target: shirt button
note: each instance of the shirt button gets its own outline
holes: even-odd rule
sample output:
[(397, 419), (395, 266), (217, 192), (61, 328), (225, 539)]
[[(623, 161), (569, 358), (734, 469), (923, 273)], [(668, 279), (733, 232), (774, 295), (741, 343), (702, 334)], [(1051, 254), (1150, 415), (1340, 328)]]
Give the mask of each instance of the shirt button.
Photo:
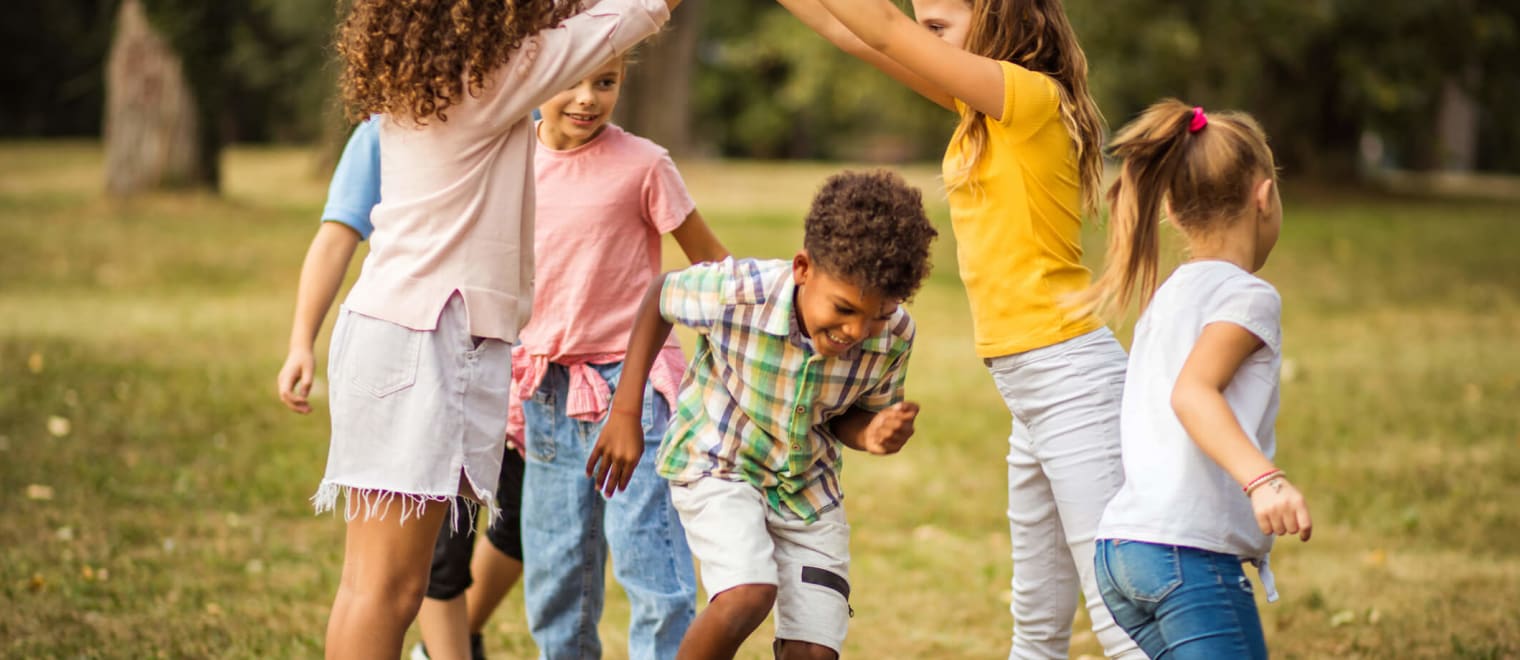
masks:
[(806, 414), (807, 410), (805, 406), (801, 405), (796, 407), (796, 413), (800, 415)]
[(795, 443), (791, 445), (792, 450), (797, 451), (801, 451), (801, 447), (799, 443)]

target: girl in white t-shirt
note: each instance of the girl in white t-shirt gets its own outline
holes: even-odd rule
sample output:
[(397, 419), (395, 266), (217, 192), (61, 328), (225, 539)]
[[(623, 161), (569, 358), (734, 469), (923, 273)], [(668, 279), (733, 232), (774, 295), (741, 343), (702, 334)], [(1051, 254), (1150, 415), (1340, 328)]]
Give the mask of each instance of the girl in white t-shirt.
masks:
[[(1256, 564), (1269, 601), (1277, 600), (1267, 560), (1275, 535), (1295, 534), (1308, 541), (1312, 523), (1304, 498), (1273, 463), (1281, 354), (1280, 297), (1272, 286), (1256, 276), (1276, 242), (1283, 221), (1273, 158), (1259, 125), (1245, 113), (1208, 114), (1173, 99), (1155, 104), (1116, 135), (1110, 150), (1124, 161), (1120, 178), (1108, 192), (1112, 210), (1107, 269), (1083, 301), (1099, 311), (1124, 311), (1137, 296), (1144, 310), (1136, 327), (1122, 404), (1121, 437), (1125, 483), (1103, 512), (1094, 564), (1102, 596), (1118, 624), (1153, 658), (1267, 658), (1265, 642), (1250, 583), (1241, 562)], [(1161, 211), (1186, 239), (1189, 259), (1157, 288), (1158, 228)]]

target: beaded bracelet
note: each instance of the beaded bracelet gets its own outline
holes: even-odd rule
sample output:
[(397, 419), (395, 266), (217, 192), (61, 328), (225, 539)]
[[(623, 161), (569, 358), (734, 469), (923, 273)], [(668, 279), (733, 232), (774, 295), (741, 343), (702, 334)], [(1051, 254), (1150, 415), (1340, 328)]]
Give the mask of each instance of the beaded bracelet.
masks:
[(1257, 488), (1274, 478), (1279, 477), (1284, 477), (1285, 473), (1282, 469), (1273, 469), (1263, 474), (1254, 479), (1243, 488), (1243, 492), (1249, 496)]

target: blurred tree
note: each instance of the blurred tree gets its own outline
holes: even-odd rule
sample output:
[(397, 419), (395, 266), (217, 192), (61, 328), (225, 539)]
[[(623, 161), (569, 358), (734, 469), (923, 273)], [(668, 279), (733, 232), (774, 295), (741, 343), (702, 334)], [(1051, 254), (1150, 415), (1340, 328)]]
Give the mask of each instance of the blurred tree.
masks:
[(200, 127), (204, 119), (198, 111), (194, 95), (186, 79), (182, 59), (150, 23), (139, 0), (124, 0), (118, 13), (116, 38), (111, 49), (108, 67), (107, 108), (104, 132), (106, 147), (106, 189), (110, 194), (124, 196), (155, 187), (203, 181), (216, 170), (206, 171), (202, 158)]
[[(223, 144), (235, 140), (308, 139), (321, 132), (324, 102), (332, 92), (333, 73), (324, 54), (333, 24), (332, 7), (300, 0), (124, 0), (108, 83), (112, 99), (106, 116), (109, 190), (122, 195), (145, 185), (201, 185), (216, 190), (220, 185), (220, 154)], [(155, 102), (185, 99), (194, 107), (190, 117), (180, 118), (174, 105)], [(188, 149), (192, 156), (186, 168), (181, 157), (162, 158), (176, 149)], [(165, 164), (174, 164), (170, 172), (157, 171)], [(142, 15), (145, 7), (148, 21), (131, 20)]]
[(116, 0), (69, 0), (63, 1), (12, 3), (6, 10), (6, 19), (0, 23), (0, 92), (6, 100), (0, 104), (0, 136), (73, 136), (98, 134), (104, 98), (102, 80)]
[(674, 14), (666, 28), (639, 48), (635, 55), (637, 62), (629, 69), (628, 78), (617, 113), (617, 121), (626, 128), (661, 145), (674, 154), (683, 155), (692, 152), (695, 146), (692, 131), (693, 118), (691, 91), (696, 68), (696, 50), (706, 2), (702, 0), (686, 0)]
[[(1520, 143), (1520, 123), (1507, 119), (1507, 103), (1515, 101), (1520, 80), (1519, 4), (1513, 0), (1180, 0), (1069, 0), (1068, 5), (1092, 62), (1094, 84), (1112, 123), (1119, 124), (1159, 97), (1175, 96), (1208, 106), (1238, 107), (1254, 113), (1266, 126), (1284, 166), (1301, 174), (1343, 177), (1355, 172), (1364, 135), (1377, 136), (1391, 159), (1404, 168), (1495, 166), (1507, 161), (1486, 145)], [(1510, 158), (1503, 167), (1517, 169), (1520, 159)]]
[(894, 161), (938, 156), (953, 126), (952, 116), (818, 37), (771, 0), (745, 0), (728, 3), (723, 12), (711, 12), (700, 43), (695, 98), (700, 136), (721, 155), (768, 158), (838, 158)]
[(196, 0), (124, 0), (119, 10), (116, 37), (108, 70), (106, 132), (107, 190), (121, 196), (157, 186), (201, 186), (216, 190), (220, 187), (220, 153), (226, 136), (225, 109), (235, 73), (227, 67), (235, 25), (249, 16), (248, 0), (219, 0), (213, 3)]
[[(1363, 144), (1381, 144), (1385, 163), (1403, 167), (1520, 171), (1520, 124), (1510, 116), (1520, 97), (1520, 0), (1065, 0), (1092, 63), (1092, 81), (1101, 107), (1116, 126), (1158, 97), (1176, 96), (1212, 107), (1239, 107), (1255, 114), (1266, 124), (1285, 167), (1294, 174), (1342, 177), (1356, 172)], [(620, 121), (677, 152), (695, 149), (724, 156), (899, 159), (939, 157), (954, 118), (828, 45), (792, 19), (771, 0), (725, 0), (721, 6), (690, 0), (632, 73)], [(306, 0), (139, 0), (164, 41), (184, 59), (184, 72), (203, 120), (197, 129), (209, 153), (226, 141), (305, 141), (342, 134), (331, 109), (335, 74), (329, 47), (336, 5)], [(20, 3), (0, 26), (0, 94), (0, 136), (93, 134), (103, 124), (105, 61), (119, 0), (52, 0)]]

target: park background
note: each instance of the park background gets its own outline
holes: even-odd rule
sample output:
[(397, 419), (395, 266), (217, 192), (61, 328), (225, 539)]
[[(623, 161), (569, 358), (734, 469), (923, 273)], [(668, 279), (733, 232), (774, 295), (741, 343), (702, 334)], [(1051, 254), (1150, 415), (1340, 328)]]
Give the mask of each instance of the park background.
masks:
[[(306, 498), (319, 480), (327, 446), (324, 408), (304, 419), (286, 412), (273, 397), (299, 271), (347, 125), (335, 104), (331, 45), (335, 3), (306, 0), (55, 0), (14, 5), (0, 28), (0, 394), (0, 657), (317, 657), (341, 560), (342, 522), (311, 515)], [(1254, 112), (1267, 127), (1283, 168), (1287, 225), (1265, 275), (1284, 294), (1285, 354), (1279, 460), (1308, 496), (1318, 524), (1313, 542), (1282, 541), (1273, 559), (1284, 599), (1262, 608), (1269, 641), (1278, 658), (1503, 658), (1520, 656), (1520, 189), (1520, 4), (1510, 0), (1072, 0), (1066, 4), (1092, 62), (1095, 95), (1113, 127), (1161, 96)], [(954, 119), (819, 41), (771, 2), (687, 0), (662, 38), (645, 49), (625, 91), (618, 121), (672, 149), (704, 214), (736, 254), (787, 257), (800, 245), (802, 211), (823, 177), (847, 166), (893, 166), (922, 188), (941, 231), (932, 278), (911, 306), (922, 327), (909, 392), (925, 406), (917, 437), (899, 457), (848, 457), (856, 607), (846, 658), (992, 658), (1007, 654), (1009, 572), (1004, 462), (1008, 416), (973, 351), (935, 164)], [(486, 631), (497, 658), (533, 654), (516, 592)], [(614, 587), (602, 629), (610, 658), (623, 657), (627, 607)], [(1100, 653), (1079, 612), (1072, 656)], [(1102, 218), (1088, 225), (1089, 264), (1101, 265)], [(744, 657), (768, 657), (758, 638)]]

